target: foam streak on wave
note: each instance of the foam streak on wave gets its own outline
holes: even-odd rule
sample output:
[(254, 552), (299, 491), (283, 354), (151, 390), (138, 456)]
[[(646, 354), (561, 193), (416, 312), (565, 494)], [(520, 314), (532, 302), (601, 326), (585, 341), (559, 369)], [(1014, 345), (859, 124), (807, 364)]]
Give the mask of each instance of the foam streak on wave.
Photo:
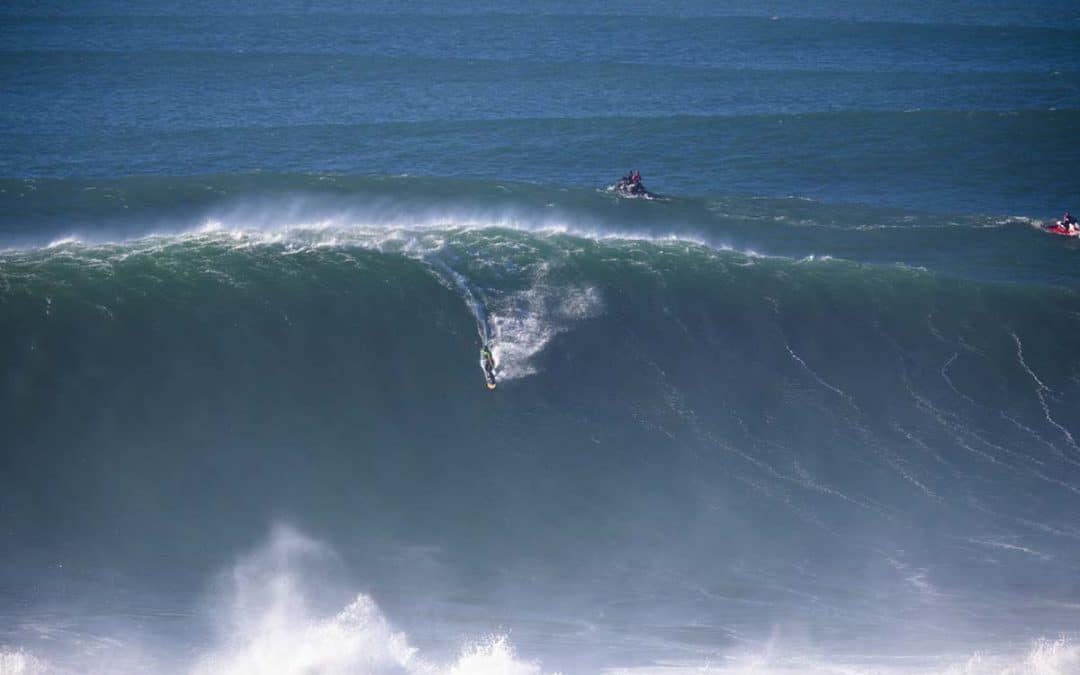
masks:
[(800, 364), (805, 371), (809, 374), (822, 386), (838, 395), (853, 407), (857, 408), (849, 395), (845, 392), (834, 385), (827, 382), (811, 369), (801, 357), (793, 351), (790, 345), (785, 344), (785, 347), (793, 360)]
[(1036, 384), (1035, 392), (1048, 422), (1062, 433), (1066, 440), (1073, 449), (1080, 450), (1069, 430), (1056, 421), (1051, 415), (1048, 405), (1045, 398), (1045, 393), (1053, 391), (1045, 385), (1024, 360), (1022, 344), (1015, 332), (1011, 333), (1016, 345), (1016, 352), (1019, 363)]
[(443, 279), (449, 277), (454, 288), (461, 293), (477, 324), (478, 335), (485, 346), (491, 339), (487, 313), (483, 302), (478, 296), (479, 292), (471, 287), (467, 279), (433, 254), (424, 258), (434, 269), (438, 278)]

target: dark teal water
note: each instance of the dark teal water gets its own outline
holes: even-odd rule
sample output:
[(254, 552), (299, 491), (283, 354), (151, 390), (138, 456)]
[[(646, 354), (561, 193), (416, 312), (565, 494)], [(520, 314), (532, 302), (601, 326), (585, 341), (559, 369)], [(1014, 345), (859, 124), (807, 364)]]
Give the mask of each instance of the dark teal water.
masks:
[(108, 2), (73, 6), (8, 3), (0, 16), (4, 105), (0, 115), (0, 174), (10, 176), (183, 175), (263, 170), (460, 176), (566, 185), (602, 185), (631, 167), (641, 168), (654, 189), (681, 194), (786, 195), (937, 210), (1057, 216), (1075, 198), (1080, 70), (1080, 18), (1071, 2), (1011, 6), (1007, 3), (947, 3), (936, 9), (888, 7), (874, 3), (826, 3), (816, 11), (785, 3), (671, 3), (662, 11), (650, 3), (555, 4), (467, 3), (450, 11), (432, 4), (409, 12), (392, 5), (325, 5), (316, 10), (284, 3), (249, 12), (243, 4), (157, 5), (152, 9)]
[[(785, 673), (1072, 672), (1080, 665), (1080, 432), (1073, 413), (1080, 390), (1078, 243), (1038, 229), (1076, 202), (1080, 103), (1080, 13), (1072, 3), (647, 3), (421, 4), (167, 3), (6, 3), (0, 19), (0, 672), (279, 673), (587, 673), (618, 669)], [(624, 200), (603, 189), (631, 167), (665, 200)], [(500, 386), (487, 392), (477, 358), (482, 336), (493, 342)]]

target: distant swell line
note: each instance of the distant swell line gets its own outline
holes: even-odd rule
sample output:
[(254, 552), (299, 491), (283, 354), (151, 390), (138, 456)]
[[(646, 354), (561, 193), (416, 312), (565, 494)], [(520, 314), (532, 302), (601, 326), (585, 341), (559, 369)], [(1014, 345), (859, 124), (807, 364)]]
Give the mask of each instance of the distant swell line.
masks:
[[(250, 49), (240, 52), (229, 49), (211, 49), (202, 47), (158, 49), (136, 49), (92, 47), (71, 49), (33, 48), (0, 48), (0, 56), (9, 59), (24, 59), (34, 65), (46, 61), (101, 59), (130, 60), (144, 65), (153, 59), (166, 60), (171, 59), (237, 62), (298, 61), (357, 66), (410, 68), (439, 65), (454, 69), (475, 73), (477, 66), (524, 70), (540, 70), (563, 73), (569, 64), (577, 71), (623, 71), (631, 65), (638, 74), (649, 72), (655, 77), (668, 73), (704, 74), (714, 78), (725, 76), (793, 76), (805, 78), (854, 78), (879, 80), (884, 77), (932, 78), (938, 80), (963, 80), (1046, 76), (1046, 69), (929, 70), (898, 67), (890, 69), (845, 68), (832, 66), (820, 68), (784, 67), (753, 64), (746, 65), (650, 62), (616, 57), (583, 61), (550, 57), (440, 56), (299, 50)], [(1080, 70), (1056, 68), (1054, 75), (1065, 78), (1080, 76)]]
[[(576, 11), (531, 12), (509, 11), (418, 11), (411, 12), (362, 10), (353, 12), (315, 12), (307, 15), (329, 21), (354, 21), (363, 19), (402, 20), (414, 19), (443, 20), (447, 23), (474, 22), (481, 20), (538, 20), (563, 24), (591, 20), (609, 21), (615, 19), (624, 24), (643, 24), (651, 26), (662, 23), (700, 27), (704, 24), (758, 24), (771, 29), (784, 30), (792, 27), (803, 29), (812, 26), (843, 28), (938, 32), (945, 31), (999, 35), (1003, 32), (1028, 33), (1037, 36), (1052, 34), (1067, 36), (1080, 32), (1076, 27), (1050, 23), (1017, 22), (946, 21), (915, 18), (857, 17), (843, 14), (816, 16), (768, 11), (764, 14), (683, 12), (674, 15), (635, 11), (628, 7), (617, 12)], [(293, 14), (286, 12), (227, 12), (180, 14), (158, 13), (75, 13), (64, 15), (0, 11), (0, 18), (8, 22), (59, 23), (91, 23), (109, 21), (169, 22), (181, 18), (185, 20), (209, 20), (267, 18), (294, 18)]]

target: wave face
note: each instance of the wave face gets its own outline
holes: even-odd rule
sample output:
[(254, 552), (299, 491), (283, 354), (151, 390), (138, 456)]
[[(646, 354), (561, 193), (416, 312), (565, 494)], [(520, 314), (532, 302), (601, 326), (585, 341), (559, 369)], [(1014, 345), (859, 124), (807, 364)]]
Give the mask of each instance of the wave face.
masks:
[[(104, 667), (171, 672), (243, 672), (279, 658), (316, 672), (486, 672), (596, 671), (608, 667), (763, 663), (777, 670), (879, 669), (916, 654), (899, 672), (976, 663), (1075, 663), (1074, 637), (1080, 602), (1075, 583), (1080, 557), (1080, 430), (1070, 412), (1080, 392), (1080, 296), (1051, 253), (1026, 270), (1002, 257), (1013, 241), (1045, 242), (1027, 223), (1005, 218), (955, 218), (789, 200), (622, 201), (597, 192), (463, 181), (265, 175), (107, 181), (9, 181), (6, 216), (49, 245), (13, 245), (0, 255), (0, 417), (6, 446), (0, 484), (4, 642), (25, 650), (2, 653), (11, 669)], [(493, 341), (500, 388), (487, 392), (477, 360), (482, 335)], [(286, 523), (263, 549), (235, 562), (273, 523)], [(207, 591), (207, 580), (223, 569), (227, 591)], [(282, 650), (299, 639), (308, 651)]]
[[(974, 3), (715, 0), (461, 0), (457, 2), (9, 0), (0, 4), (0, 673), (539, 675), (543, 673), (1078, 673), (1080, 666), (1078, 362), (1078, 241), (1041, 233), (1039, 225), (1075, 206), (1080, 146), (1080, 19), (1075, 0), (996, 0)], [(637, 168), (656, 201), (620, 199), (603, 186)], [(494, 349), (498, 387), (489, 392), (479, 356), (485, 341)]]

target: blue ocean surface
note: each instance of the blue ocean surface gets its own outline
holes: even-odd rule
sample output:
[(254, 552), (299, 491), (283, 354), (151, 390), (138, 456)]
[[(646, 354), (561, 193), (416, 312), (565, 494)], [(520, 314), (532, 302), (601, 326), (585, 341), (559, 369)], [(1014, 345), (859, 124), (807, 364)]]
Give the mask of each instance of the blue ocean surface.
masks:
[[(1080, 7), (1065, 1), (690, 1), (233, 2), (9, 1), (0, 6), (0, 675), (36, 673), (1056, 673), (1080, 673), (1080, 241), (1043, 230), (1080, 201)], [(631, 199), (612, 184), (638, 169), (651, 197)], [(493, 349), (497, 388), (486, 389), (481, 346)]]

